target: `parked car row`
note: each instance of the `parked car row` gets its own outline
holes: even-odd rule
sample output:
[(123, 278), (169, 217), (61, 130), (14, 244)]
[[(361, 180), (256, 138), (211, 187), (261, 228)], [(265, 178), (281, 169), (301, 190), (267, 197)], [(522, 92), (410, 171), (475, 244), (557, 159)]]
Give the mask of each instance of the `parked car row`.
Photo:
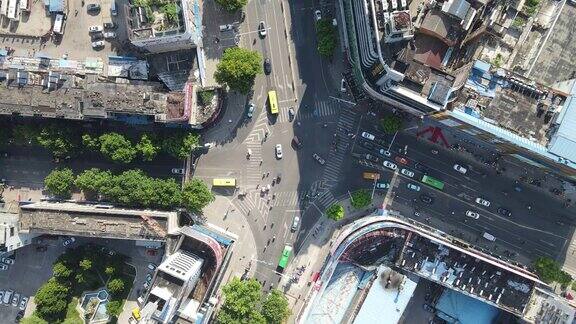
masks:
[(29, 298), (24, 296), (21, 296), (21, 294), (12, 290), (0, 290), (0, 303), (5, 306), (9, 306), (18, 307), (19, 310), (24, 311), (26, 308)]

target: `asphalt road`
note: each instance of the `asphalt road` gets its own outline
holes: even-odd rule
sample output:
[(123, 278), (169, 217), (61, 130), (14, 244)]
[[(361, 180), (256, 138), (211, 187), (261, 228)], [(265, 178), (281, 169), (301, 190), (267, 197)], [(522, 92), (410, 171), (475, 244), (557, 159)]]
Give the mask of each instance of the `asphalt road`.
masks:
[[(371, 153), (380, 159), (379, 166), (384, 159), (395, 163), (399, 169), (404, 168), (415, 172), (413, 177), (398, 174), (392, 188), (393, 192), (391, 205), (393, 209), (400, 210), (404, 215), (432, 223), (435, 227), (465, 238), (474, 243), (491, 247), (480, 237), (485, 231), (496, 237), (498, 245), (509, 251), (515, 251), (529, 259), (541, 256), (557, 257), (563, 253), (574, 229), (574, 210), (563, 208), (561, 201), (543, 194), (532, 187), (496, 173), (494, 169), (465, 160), (455, 152), (440, 149), (423, 140), (416, 139), (414, 128), (398, 134), (391, 148), (392, 157), (378, 155), (379, 148), (387, 148), (393, 136), (382, 134), (375, 129), (377, 118), (363, 118), (352, 151), (357, 154)], [(359, 166), (357, 158), (348, 159), (348, 178), (342, 181), (336, 191), (338, 195), (344, 195), (346, 191), (361, 188), (373, 189), (373, 183), (362, 179), (362, 172), (375, 170), (369, 167)], [(367, 131), (385, 140), (386, 147), (375, 144), (375, 149), (366, 149), (362, 144), (365, 140), (359, 135), (363, 131)], [(420, 182), (424, 173), (444, 182), (446, 187), (441, 191)], [(389, 182), (394, 172), (387, 169), (381, 172), (383, 182)], [(463, 165), (469, 170), (463, 175), (452, 168), (455, 164)], [(490, 206), (486, 207), (474, 202), (478, 196), (490, 201)], [(479, 213), (480, 217), (477, 221), (464, 215), (469, 210)], [(498, 207), (503, 207), (512, 212), (510, 217), (498, 213)], [(433, 204), (424, 203), (420, 197), (424, 194), (433, 198)], [(404, 166), (394, 160), (399, 156), (405, 157), (409, 162)], [(421, 189), (417, 192), (406, 187), (410, 183), (418, 185)], [(439, 154), (432, 154), (432, 150), (438, 150)]]

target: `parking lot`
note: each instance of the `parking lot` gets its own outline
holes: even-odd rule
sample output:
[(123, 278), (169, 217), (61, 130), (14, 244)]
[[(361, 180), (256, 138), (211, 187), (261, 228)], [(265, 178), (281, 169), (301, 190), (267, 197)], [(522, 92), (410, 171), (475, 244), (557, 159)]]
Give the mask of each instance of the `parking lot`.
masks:
[[(14, 264), (8, 266), (8, 270), (0, 271), (0, 291), (11, 290), (23, 297), (29, 297), (34, 295), (39, 287), (52, 276), (52, 264), (65, 250), (63, 243), (67, 237), (47, 237), (43, 236), (37, 240), (38, 242), (24, 247), (15, 251)], [(162, 248), (152, 253), (144, 247), (136, 247), (134, 241), (110, 240), (91, 238), (78, 238), (68, 246), (72, 247), (89, 243), (105, 246), (109, 249), (129, 256), (129, 263), (136, 268), (136, 276), (133, 288), (128, 297), (125, 313), (129, 314), (136, 304), (138, 293), (143, 293), (143, 286), (146, 281), (146, 276), (153, 272), (147, 268), (149, 263), (160, 264), (163, 253)], [(18, 311), (18, 307), (2, 303), (0, 307), (0, 323), (13, 323)], [(27, 306), (26, 315), (34, 311), (33, 298)]]
[[(0, 47), (9, 47), (14, 49), (14, 56), (33, 57), (41, 55), (53, 58), (68, 57), (66, 58), (82, 61), (89, 57), (101, 58), (105, 64), (109, 55), (126, 54), (121, 44), (126, 44), (127, 35), (124, 23), (125, 18), (124, 11), (120, 10), (127, 0), (116, 0), (117, 6), (117, 16), (112, 16), (110, 8), (111, 0), (97, 0), (88, 2), (72, 1), (67, 2), (68, 6), (68, 13), (63, 24), (63, 33), (61, 37), (53, 37), (45, 43), (38, 38), (23, 36), (31, 33), (24, 24), (20, 24), (16, 34), (5, 34), (0, 37)], [(102, 26), (106, 22), (113, 22), (118, 28), (105, 30), (105, 32), (116, 32), (116, 37), (112, 39), (104, 39), (104, 46), (96, 49), (92, 48), (92, 36), (89, 32), (90, 26)], [(87, 10), (89, 4), (100, 4), (100, 10)], [(48, 20), (48, 24), (52, 24), (55, 14)], [(41, 13), (31, 13), (40, 16)]]

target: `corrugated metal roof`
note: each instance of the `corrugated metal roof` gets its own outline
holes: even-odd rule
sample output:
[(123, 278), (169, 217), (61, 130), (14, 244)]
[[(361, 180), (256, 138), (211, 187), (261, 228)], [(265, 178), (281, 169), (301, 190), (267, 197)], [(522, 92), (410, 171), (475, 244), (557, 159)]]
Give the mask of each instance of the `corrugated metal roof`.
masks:
[(576, 162), (576, 86), (573, 86), (571, 90), (571, 95), (567, 100), (557, 119), (556, 123), (559, 124), (559, 127), (552, 137), (549, 146), (549, 151), (554, 154), (571, 161)]
[(49, 12), (64, 12), (65, 5), (64, 4), (64, 0), (49, 0)]

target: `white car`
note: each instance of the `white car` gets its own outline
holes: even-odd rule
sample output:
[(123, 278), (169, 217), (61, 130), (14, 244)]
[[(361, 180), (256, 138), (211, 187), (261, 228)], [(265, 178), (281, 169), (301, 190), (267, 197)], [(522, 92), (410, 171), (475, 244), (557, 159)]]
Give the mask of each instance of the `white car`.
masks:
[(1, 261), (2, 263), (10, 265), (14, 264), (14, 259), (3, 257), (2, 256)]
[(75, 238), (73, 237), (71, 237), (69, 238), (63, 242), (63, 246), (65, 247), (73, 243), (74, 241), (75, 243)]
[(411, 178), (415, 175), (413, 171), (406, 169), (402, 168), (400, 172), (404, 175)]
[(105, 45), (104, 41), (94, 41), (96, 42), (92, 42), (92, 47), (96, 49), (96, 48), (100, 48), (105, 46)]
[(346, 85), (345, 80), (343, 77), (341, 80), (341, 86), (340, 91), (343, 93), (347, 92), (346, 91)]
[(293, 221), (291, 227), (291, 231), (296, 231), (298, 227), (300, 220), (299, 216), (295, 216), (293, 219)]
[(265, 37), (267, 33), (265, 23), (264, 21), (260, 21), (258, 28), (259, 35), (262, 37)]
[(390, 184), (389, 183), (379, 182), (377, 183), (376, 184), (376, 188), (379, 189), (388, 189), (390, 188)]
[(466, 211), (465, 215), (474, 219), (479, 219), (480, 216), (479, 213), (473, 211), (467, 210), (469, 211)]
[(322, 19), (321, 12), (320, 10), (316, 10), (315, 12), (314, 10), (314, 16), (316, 21), (318, 21)]
[(150, 262), (147, 266), (147, 268), (152, 271), (153, 271), (155, 270), (157, 266), (155, 264), (151, 263)]
[(109, 39), (116, 38), (116, 36), (117, 36), (115, 32), (105, 32), (104, 31), (103, 36), (105, 39)]
[(379, 152), (380, 154), (384, 156), (389, 157), (391, 156), (391, 152), (388, 151), (384, 149), (380, 149)]
[(417, 192), (421, 190), (421, 187), (418, 185), (414, 185), (416, 184), (409, 183), (408, 185), (407, 183), (407, 188), (411, 190), (417, 191)]
[(383, 166), (392, 170), (396, 170), (397, 169), (397, 165), (393, 163), (388, 161), (384, 161), (383, 164)]
[(176, 174), (183, 175), (185, 172), (186, 171), (182, 168), (172, 168), (171, 172), (173, 173), (171, 174)]
[(453, 169), (460, 173), (465, 174), (467, 173), (467, 169), (458, 164), (456, 164), (452, 167), (455, 168)]
[(103, 27), (100, 25), (94, 25), (89, 27), (89, 32), (92, 33), (97, 32), (101, 32), (103, 31)]
[(27, 303), (29, 298), (27, 297), (22, 297), (20, 301), (19, 308), (20, 310), (24, 311), (26, 309)]
[(255, 109), (255, 105), (252, 103), (250, 103), (248, 107), (247, 113), (247, 117), (252, 119), (253, 115)]
[(312, 155), (315, 160), (322, 165), (326, 164), (325, 163), (325, 160), (317, 154), (315, 153)]
[(17, 307), (19, 305), (20, 295), (19, 293), (15, 293), (13, 296), (12, 301), (12, 306)]
[(4, 271), (8, 270), (8, 265), (4, 264), (0, 264), (0, 271)]
[(279, 159), (281, 159), (283, 157), (282, 146), (281, 144), (276, 144), (275, 149), (276, 158)]
[(478, 197), (479, 198), (476, 198), (475, 202), (481, 205), (488, 207), (490, 206), (490, 201), (486, 200), (482, 198)]
[(375, 138), (375, 136), (367, 132), (362, 132), (361, 135), (362, 137), (367, 139), (370, 140), (374, 140)]

